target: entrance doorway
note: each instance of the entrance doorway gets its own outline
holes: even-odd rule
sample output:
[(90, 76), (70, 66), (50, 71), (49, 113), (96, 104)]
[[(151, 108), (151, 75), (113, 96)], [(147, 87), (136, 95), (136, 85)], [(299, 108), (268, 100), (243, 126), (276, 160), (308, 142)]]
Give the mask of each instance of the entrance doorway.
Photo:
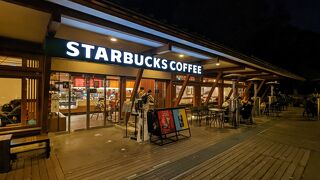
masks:
[(56, 72), (51, 74), (50, 85), (50, 89), (51, 97), (56, 97), (58, 101), (52, 100), (52, 103), (57, 103), (58, 108), (57, 108), (56, 112), (50, 112), (57, 114), (59, 123), (65, 123), (66, 128), (61, 131), (74, 131), (99, 127), (103, 127), (118, 122), (119, 114), (119, 103), (120, 99), (119, 90), (119, 77), (115, 76), (92, 75), (88, 74), (65, 73), (61, 72)]

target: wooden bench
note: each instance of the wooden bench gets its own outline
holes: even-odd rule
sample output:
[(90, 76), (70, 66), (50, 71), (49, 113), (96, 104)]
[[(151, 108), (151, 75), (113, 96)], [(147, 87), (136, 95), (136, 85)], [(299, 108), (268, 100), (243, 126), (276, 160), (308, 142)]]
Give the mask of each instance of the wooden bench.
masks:
[(31, 151), (41, 149), (45, 149), (46, 158), (49, 158), (50, 156), (50, 138), (49, 140), (47, 133), (46, 135), (42, 135), (23, 137), (25, 138), (12, 139), (10, 143), (10, 153), (12, 157), (14, 157), (19, 153)]

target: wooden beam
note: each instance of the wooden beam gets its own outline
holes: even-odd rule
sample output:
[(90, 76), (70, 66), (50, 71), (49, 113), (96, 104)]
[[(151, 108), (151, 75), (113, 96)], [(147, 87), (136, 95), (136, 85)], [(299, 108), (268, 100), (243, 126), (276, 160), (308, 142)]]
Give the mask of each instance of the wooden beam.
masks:
[[(140, 84), (142, 77), (144, 69), (142, 68), (138, 69), (138, 70), (134, 86), (134, 88), (133, 88), (131, 96), (130, 101), (134, 102), (136, 94), (137, 94), (138, 90), (138, 88)], [(133, 108), (133, 104), (132, 102), (132, 106)]]
[(260, 84), (257, 90), (257, 94), (256, 92), (257, 96), (259, 92), (264, 84), (266, 80), (263, 80)]
[(231, 89), (227, 97), (228, 100), (231, 96), (233, 92), (233, 89)]
[(218, 85), (218, 89), (219, 87), (218, 92), (218, 107), (221, 108), (224, 101), (224, 88), (223, 83), (224, 85), (224, 81), (225, 80), (221, 79), (221, 84)]
[(9, 52), (9, 53), (14, 55), (15, 54), (11, 52), (21, 52), (32, 53), (34, 57), (34, 55), (33, 53), (39, 54), (43, 54), (44, 52), (43, 48), (41, 43), (28, 42), (28, 41), (21, 40), (9, 38), (0, 36), (0, 51), (3, 52)]
[(23, 72), (30, 72), (28, 73), (32, 72), (34, 73), (36, 72), (41, 73), (42, 71), (41, 67), (37, 68), (25, 67), (14, 66), (10, 66), (0, 65), (0, 70), (13, 71), (18, 72), (16, 71)]
[[(262, 73), (262, 71), (245, 71), (243, 72), (236, 72), (236, 74), (249, 75), (258, 75)], [(224, 72), (227, 73), (232, 73), (230, 72)]]
[[(130, 99), (131, 103), (130, 111), (131, 113), (134, 105), (134, 103), (138, 89), (141, 81), (144, 69), (142, 68), (138, 69), (138, 70), (135, 82), (134, 87), (132, 91)], [(125, 117), (125, 123), (127, 124), (130, 118), (130, 115), (132, 114), (126, 114)]]
[(208, 73), (212, 73), (228, 71), (237, 70), (244, 70), (245, 68), (245, 66), (238, 66), (234, 67), (220, 68), (212, 69), (204, 70), (204, 74)]
[(185, 81), (184, 81), (181, 89), (179, 93), (178, 97), (174, 103), (174, 107), (177, 107), (178, 106), (180, 102), (185, 89), (187, 85), (190, 78), (190, 74), (189, 73), (186, 77)]
[(204, 104), (205, 106), (208, 105), (210, 99), (214, 91), (217, 86), (220, 79), (222, 75), (222, 72), (219, 72), (216, 78), (216, 80), (212, 85), (212, 87), (208, 95)]

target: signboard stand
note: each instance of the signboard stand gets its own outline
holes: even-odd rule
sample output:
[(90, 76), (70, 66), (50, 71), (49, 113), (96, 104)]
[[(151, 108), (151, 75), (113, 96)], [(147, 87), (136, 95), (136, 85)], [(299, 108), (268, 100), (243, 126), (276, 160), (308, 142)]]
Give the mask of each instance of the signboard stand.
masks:
[[(147, 121), (148, 119), (148, 130), (150, 134), (150, 142), (161, 146), (165, 144), (167, 144), (191, 137), (191, 133), (189, 123), (187, 119), (186, 112), (184, 108), (167, 108), (163, 109), (156, 109), (153, 111), (149, 111)], [(184, 133), (180, 133), (183, 132), (188, 132), (188, 134)]]

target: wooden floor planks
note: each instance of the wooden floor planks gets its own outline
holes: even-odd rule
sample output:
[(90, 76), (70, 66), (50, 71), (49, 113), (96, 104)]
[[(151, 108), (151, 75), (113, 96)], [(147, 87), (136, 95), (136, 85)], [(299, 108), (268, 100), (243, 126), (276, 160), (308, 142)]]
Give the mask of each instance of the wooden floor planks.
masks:
[[(177, 179), (238, 179), (301, 179), (309, 160), (310, 156), (311, 150), (302, 146), (304, 143), (301, 139), (293, 144), (291, 139), (295, 133), (288, 130), (284, 132), (280, 129), (271, 129), (253, 137), (251, 137), (227, 150), (211, 158), (187, 171)], [(208, 147), (228, 136), (237, 133), (231, 130), (230, 132), (209, 138), (205, 132), (198, 132), (207, 139), (199, 141), (188, 140), (164, 146), (152, 146), (146, 149), (141, 148), (141, 151), (135, 151), (130, 154), (126, 154), (122, 156), (109, 157), (86, 165), (81, 167), (75, 167), (67, 172), (63, 171), (59, 159), (53, 151), (50, 158), (46, 159), (43, 155), (27, 156), (23, 158), (19, 158), (12, 162), (12, 171), (0, 174), (0, 180), (21, 179), (47, 179), (51, 180), (78, 179), (123, 179), (130, 176), (134, 177), (136, 173), (143, 171), (149, 171), (160, 166), (164, 166), (169, 163), (190, 155)], [(286, 123), (276, 128), (289, 128)], [(176, 170), (171, 168), (167, 173), (170, 174)], [(294, 132), (298, 130), (300, 126), (295, 126)]]
[(32, 180), (61, 180), (59, 179), (64, 180), (65, 178), (61, 168), (56, 159), (54, 154), (52, 154), (50, 158), (48, 159), (47, 160), (43, 154), (38, 155), (37, 153), (34, 155), (30, 156), (30, 152), (24, 156), (17, 158), (17, 160), (12, 161), (12, 170), (7, 173), (1, 173), (0, 176), (0, 180)]

